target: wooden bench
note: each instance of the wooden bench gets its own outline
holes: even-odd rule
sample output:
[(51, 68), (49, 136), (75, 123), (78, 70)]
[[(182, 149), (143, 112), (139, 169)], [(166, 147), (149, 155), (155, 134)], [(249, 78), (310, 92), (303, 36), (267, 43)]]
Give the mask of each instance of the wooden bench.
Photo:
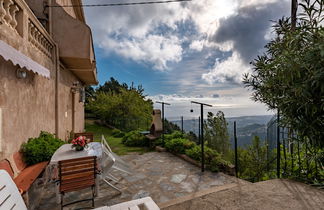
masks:
[(18, 176), (14, 177), (14, 171), (11, 164), (9, 160), (5, 159), (0, 161), (0, 169), (2, 169), (6, 170), (14, 181), (21, 194), (24, 195), (25, 200), (26, 204), (28, 200), (28, 191), (34, 182), (37, 178), (43, 171), (46, 167), (48, 163), (48, 161), (43, 162), (35, 164), (36, 165), (27, 166), (25, 162), (23, 161), (22, 157), (22, 153), (18, 152), (13, 155), (13, 157), (14, 163), (19, 172)]
[(85, 132), (81, 133), (74, 133), (74, 139), (80, 136), (85, 136), (88, 141), (89, 139), (89, 142), (93, 142), (94, 138), (94, 134), (90, 132)]

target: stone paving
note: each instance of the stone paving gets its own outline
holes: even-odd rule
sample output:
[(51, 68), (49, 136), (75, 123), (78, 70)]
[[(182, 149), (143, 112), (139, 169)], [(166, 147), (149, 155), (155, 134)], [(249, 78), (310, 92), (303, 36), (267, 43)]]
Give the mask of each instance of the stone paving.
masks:
[[(221, 173), (214, 173), (207, 171), (201, 173), (199, 168), (167, 152), (151, 152), (140, 155), (132, 154), (121, 157), (132, 166), (134, 173), (130, 175), (115, 172), (114, 176), (122, 178), (116, 186), (123, 190), (121, 194), (117, 191), (108, 186), (105, 182), (100, 181), (100, 190), (98, 195), (95, 200), (95, 206), (98, 207), (106, 205), (111, 205), (130, 200), (148, 196), (151, 196), (156, 203), (163, 203), (176, 198), (213, 187), (237, 182), (237, 178)], [(40, 205), (38, 209), (44, 209), (51, 210), (60, 209), (60, 205), (56, 203), (56, 198), (53, 183), (45, 187)], [(71, 193), (66, 195), (64, 201), (68, 202), (71, 200), (90, 197), (91, 190), (85, 190)], [(91, 205), (91, 202), (83, 202), (64, 209), (77, 209)]]
[(214, 193), (210, 189), (208, 193), (198, 196), (178, 199), (159, 205), (164, 210), (195, 210), (199, 209), (208, 210), (215, 210), (213, 209), (222, 210), (324, 210), (324, 191), (308, 185), (290, 180), (279, 179), (270, 180), (256, 183), (238, 183), (230, 187), (228, 185), (215, 188)]

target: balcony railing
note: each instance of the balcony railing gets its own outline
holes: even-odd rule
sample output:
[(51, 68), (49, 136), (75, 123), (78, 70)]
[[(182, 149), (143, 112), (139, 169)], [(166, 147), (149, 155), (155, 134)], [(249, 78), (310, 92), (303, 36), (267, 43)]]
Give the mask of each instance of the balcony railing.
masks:
[[(52, 38), (43, 26), (39, 21), (24, 0), (0, 0), (0, 39), (6, 42), (15, 48), (33, 59), (41, 64), (48, 66), (49, 64), (53, 62), (54, 48), (55, 44)], [(39, 53), (34, 52), (36, 48)], [(38, 56), (42, 54), (46, 56)]]

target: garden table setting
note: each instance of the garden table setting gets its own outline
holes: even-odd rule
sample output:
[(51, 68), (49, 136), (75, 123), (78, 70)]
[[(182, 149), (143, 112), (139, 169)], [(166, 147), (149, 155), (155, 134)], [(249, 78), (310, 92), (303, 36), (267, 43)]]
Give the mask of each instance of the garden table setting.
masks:
[[(58, 148), (53, 155), (46, 170), (45, 174), (45, 178), (46, 180), (51, 182), (55, 182), (55, 190), (57, 201), (57, 203), (60, 203), (59, 183), (58, 180), (58, 165), (59, 161), (86, 157), (92, 156), (96, 156), (97, 158), (97, 162), (98, 170), (100, 171), (103, 162), (104, 157), (102, 150), (102, 146), (100, 142), (91, 142), (89, 143), (84, 145), (83, 149), (78, 148), (78, 150), (76, 146), (72, 146), (75, 144), (65, 144)], [(96, 179), (96, 195), (98, 195), (99, 191), (99, 176), (97, 176)]]

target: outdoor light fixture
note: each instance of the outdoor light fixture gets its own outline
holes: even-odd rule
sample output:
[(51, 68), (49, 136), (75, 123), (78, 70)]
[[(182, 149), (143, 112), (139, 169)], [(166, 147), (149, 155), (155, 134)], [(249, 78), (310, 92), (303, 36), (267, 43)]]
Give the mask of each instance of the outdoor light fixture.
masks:
[(27, 73), (24, 69), (20, 68), (18, 68), (16, 72), (16, 74), (17, 78), (21, 79), (25, 79), (27, 77)]
[(193, 113), (194, 111), (192, 107), (192, 103), (191, 102), (191, 107), (190, 112)]
[(85, 100), (85, 89), (83, 85), (79, 83), (81, 82), (77, 81), (75, 83), (74, 81), (71, 88), (71, 92), (74, 93), (80, 92), (78, 93), (80, 93), (79, 102), (83, 102), (84, 104)]

